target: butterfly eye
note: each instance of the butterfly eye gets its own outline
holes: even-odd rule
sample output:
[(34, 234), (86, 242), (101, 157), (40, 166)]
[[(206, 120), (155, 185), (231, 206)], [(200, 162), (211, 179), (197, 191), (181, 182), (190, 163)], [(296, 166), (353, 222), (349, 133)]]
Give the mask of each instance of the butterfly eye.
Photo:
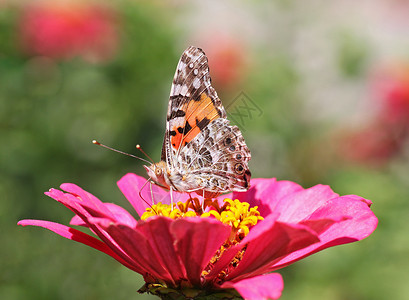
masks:
[(162, 174), (162, 170), (158, 168), (158, 170), (157, 168), (155, 172), (157, 176), (160, 176)]

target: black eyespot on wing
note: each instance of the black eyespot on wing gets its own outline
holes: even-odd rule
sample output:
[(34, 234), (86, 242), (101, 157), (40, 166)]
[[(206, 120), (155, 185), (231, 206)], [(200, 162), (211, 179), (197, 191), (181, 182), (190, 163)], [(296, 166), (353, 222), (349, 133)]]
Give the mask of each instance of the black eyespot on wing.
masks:
[(176, 131), (173, 131), (173, 130), (168, 133), (172, 136), (176, 136)]
[(244, 169), (242, 164), (241, 163), (237, 163), (234, 168), (235, 168), (236, 173), (239, 174), (243, 174)]
[(235, 151), (236, 147), (233, 145), (229, 147), (230, 152), (231, 151)]
[(227, 137), (224, 142), (227, 147), (229, 144), (231, 144), (232, 140), (230, 137)]

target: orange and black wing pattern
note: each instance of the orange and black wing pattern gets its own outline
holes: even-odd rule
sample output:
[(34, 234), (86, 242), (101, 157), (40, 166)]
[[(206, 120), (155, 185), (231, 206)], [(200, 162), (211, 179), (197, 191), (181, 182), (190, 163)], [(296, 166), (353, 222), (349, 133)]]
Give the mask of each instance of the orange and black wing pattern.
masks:
[(226, 118), (226, 113), (219, 98), (215, 90), (211, 85), (211, 80), (209, 72), (208, 61), (206, 56), (202, 49), (191, 46), (184, 51), (179, 61), (172, 85), (167, 116), (167, 123), (165, 137), (162, 152), (162, 160), (167, 162), (168, 166), (172, 168), (175, 156), (177, 156), (181, 148), (191, 141), (210, 123), (219, 118)]

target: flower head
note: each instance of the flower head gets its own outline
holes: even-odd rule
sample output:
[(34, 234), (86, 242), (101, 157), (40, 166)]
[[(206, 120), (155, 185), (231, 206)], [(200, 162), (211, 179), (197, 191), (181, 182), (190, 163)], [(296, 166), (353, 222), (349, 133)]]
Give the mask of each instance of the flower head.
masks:
[(408, 119), (409, 119), (409, 62), (396, 62), (398, 63), (388, 65), (381, 68), (376, 72), (372, 83), (372, 87), (374, 96), (379, 103), (378, 112), (378, 118), (382, 120), (385, 124), (384, 125), (405, 126), (406, 130), (409, 125)]
[(19, 26), (19, 34), (22, 47), (28, 54), (46, 56), (59, 59), (66, 58), (81, 57), (87, 61), (96, 62), (104, 61), (111, 58), (115, 53), (117, 49), (119, 37), (117, 30), (117, 25), (116, 16), (112, 9), (104, 6), (90, 3), (81, 3), (79, 2), (71, 3), (47, 1), (40, 1), (39, 3), (27, 5), (22, 14)]
[(392, 158), (398, 156), (405, 149), (409, 136), (409, 65), (406, 61), (401, 63), (384, 66), (377, 70), (371, 80), (371, 87), (374, 100), (372, 106), (376, 109), (370, 108), (374, 111), (365, 122), (360, 127), (343, 132), (338, 139), (337, 151), (340, 156), (355, 163), (362, 163), (374, 166), (382, 166), (389, 162)]
[[(52, 189), (46, 194), (63, 204), (77, 214), (71, 221), (71, 225), (81, 225), (89, 228), (99, 239), (70, 227), (48, 221), (22, 220), (19, 224), (45, 227), (65, 237), (85, 244), (108, 254), (127, 267), (143, 275), (146, 283), (142, 290), (170, 299), (182, 296), (200, 299), (210, 294), (236, 291), (245, 299), (276, 299), (280, 297), (283, 286), (281, 275), (272, 272), (325, 248), (360, 240), (368, 236), (376, 227), (377, 219), (369, 208), (371, 202), (355, 195), (339, 196), (327, 186), (318, 185), (306, 190), (293, 182), (270, 179), (252, 179), (250, 191), (230, 194), (218, 198), (205, 200), (204, 211), (197, 199), (191, 199), (189, 195), (176, 193), (172, 195), (178, 202), (170, 208), (170, 194), (157, 187), (140, 190), (146, 180), (133, 174), (127, 174), (117, 184), (142, 219), (138, 221), (122, 208), (112, 203), (104, 203), (74, 184), (63, 184), (60, 190)], [(140, 194), (145, 200), (153, 197), (155, 204), (150, 206), (141, 199)]]
[(209, 58), (209, 67), (212, 72), (212, 78), (218, 90), (226, 90), (240, 83), (243, 79), (243, 75), (248, 67), (248, 57), (251, 57), (246, 52), (246, 48), (241, 39), (232, 38), (231, 36), (220, 33), (215, 33), (213, 29), (210, 34), (204, 33), (200, 41), (201, 44), (206, 45), (204, 47)]

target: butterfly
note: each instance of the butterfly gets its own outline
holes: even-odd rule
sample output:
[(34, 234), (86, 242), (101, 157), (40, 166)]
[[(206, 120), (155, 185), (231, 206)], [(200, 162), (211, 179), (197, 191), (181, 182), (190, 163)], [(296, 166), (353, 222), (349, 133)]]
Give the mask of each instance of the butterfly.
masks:
[(207, 56), (202, 49), (191, 46), (183, 52), (178, 64), (171, 88), (166, 123), (166, 128), (160, 162), (145, 166), (148, 175), (155, 183), (168, 189), (188, 193), (195, 192), (205, 198), (213, 198), (225, 192), (236, 191), (245, 191), (249, 189), (251, 173), (248, 166), (251, 154), (238, 127), (230, 125), (223, 105), (211, 83)]

